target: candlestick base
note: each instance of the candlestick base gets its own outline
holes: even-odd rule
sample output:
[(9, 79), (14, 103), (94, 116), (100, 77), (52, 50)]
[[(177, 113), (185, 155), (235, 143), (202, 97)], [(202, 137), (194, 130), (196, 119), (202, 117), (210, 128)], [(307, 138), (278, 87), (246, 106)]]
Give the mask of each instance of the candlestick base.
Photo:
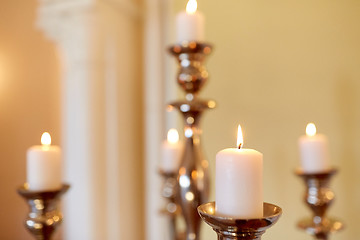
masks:
[(334, 219), (328, 218), (320, 219), (316, 217), (313, 218), (307, 218), (299, 221), (297, 226), (301, 229), (302, 229), (308, 233), (308, 234), (314, 236), (316, 240), (317, 239), (322, 240), (327, 240), (330, 233), (334, 233), (341, 230), (344, 226), (340, 221)]
[(63, 184), (59, 190), (47, 191), (33, 191), (29, 190), (25, 183), (25, 185), (17, 189), (18, 194), (22, 196), (26, 201), (30, 208), (29, 214), (25, 220), (25, 226), (32, 235), (38, 240), (50, 240), (53, 234), (57, 228), (61, 223), (63, 218), (61, 212), (58, 207), (58, 205), (61, 196), (67, 192), (71, 185)]
[(329, 207), (333, 202), (335, 196), (334, 192), (330, 189), (329, 185), (331, 177), (337, 173), (337, 169), (332, 168), (326, 171), (317, 173), (306, 173), (301, 170), (296, 170), (295, 174), (303, 179), (306, 185), (306, 192), (304, 196), (304, 200), (305, 202), (313, 212), (313, 217), (311, 218), (304, 219), (298, 222), (298, 227), (304, 230), (311, 235), (316, 239), (321, 240), (327, 240), (330, 233), (333, 233), (341, 230), (345, 227), (340, 221), (327, 217), (326, 213)]
[(237, 239), (242, 240), (260, 240), (265, 231), (277, 222), (280, 217), (282, 213), (282, 209), (275, 205), (268, 203), (264, 203), (264, 211), (263, 218), (255, 219), (238, 219), (220, 216), (216, 215), (215, 208), (215, 202), (211, 202), (202, 205), (198, 207), (198, 211), (201, 217), (207, 224), (211, 226), (218, 236), (218, 240), (233, 240)]

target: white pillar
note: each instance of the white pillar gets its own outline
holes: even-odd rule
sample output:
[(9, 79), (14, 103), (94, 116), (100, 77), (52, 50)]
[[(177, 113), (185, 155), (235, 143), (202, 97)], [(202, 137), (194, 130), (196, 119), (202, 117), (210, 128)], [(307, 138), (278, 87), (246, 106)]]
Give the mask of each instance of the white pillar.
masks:
[(172, 127), (176, 127), (176, 120), (178, 116), (176, 113), (166, 114), (166, 105), (171, 100), (177, 100), (176, 92), (175, 61), (168, 53), (166, 49), (172, 44), (171, 31), (173, 25), (171, 20), (173, 0), (145, 0), (144, 25), (144, 70), (145, 116), (145, 143), (146, 195), (146, 240), (168, 240), (170, 227), (168, 217), (159, 215), (159, 211), (164, 205), (164, 200), (161, 196), (161, 192), (162, 180), (158, 173), (158, 165), (161, 156), (160, 151), (162, 141), (165, 140), (166, 135), (165, 131)]
[(66, 181), (71, 184), (71, 190), (65, 197), (64, 215), (65, 239), (70, 240), (86, 239), (90, 240), (143, 239), (143, 231), (138, 230), (144, 228), (142, 192), (143, 192), (141, 122), (142, 115), (141, 80), (139, 61), (141, 45), (140, 34), (139, 7), (128, 1), (49, 1), (42, 1), (39, 10), (39, 25), (59, 46), (63, 67), (63, 120), (63, 144), (65, 160)]
[(161, 179), (158, 174), (158, 163), (160, 159), (160, 146), (162, 139), (162, 127), (164, 124), (164, 81), (162, 67), (163, 63), (162, 58), (163, 47), (161, 35), (161, 10), (160, 0), (146, 0), (145, 7), (144, 35), (145, 39), (144, 44), (144, 72), (145, 100), (145, 139), (146, 147), (145, 151), (146, 161), (146, 223), (146, 240), (163, 240), (162, 236), (164, 232), (164, 228), (165, 221), (159, 214), (162, 202), (160, 189), (161, 183)]

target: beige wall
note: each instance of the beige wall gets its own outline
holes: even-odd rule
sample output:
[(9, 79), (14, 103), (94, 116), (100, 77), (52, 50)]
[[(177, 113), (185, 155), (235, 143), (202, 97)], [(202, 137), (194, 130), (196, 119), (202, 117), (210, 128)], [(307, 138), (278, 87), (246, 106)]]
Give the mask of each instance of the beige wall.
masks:
[(60, 81), (59, 70), (54, 45), (45, 39), (42, 33), (34, 28), (36, 0), (27, 1), (13, 0), (11, 1), (1, 1), (0, 6), (0, 184), (1, 188), (0, 207), (0, 239), (6, 240), (19, 239), (30, 239), (30, 235), (26, 233), (22, 223), (27, 210), (26, 204), (16, 193), (16, 188), (25, 182), (25, 155), (27, 147), (40, 143), (40, 138), (43, 131), (49, 131), (52, 135), (54, 145), (60, 143), (60, 123), (59, 90)]
[[(310, 216), (310, 211), (302, 204), (303, 183), (292, 173), (299, 163), (297, 143), (298, 137), (304, 133), (307, 122), (314, 121), (317, 125), (318, 131), (328, 135), (331, 146), (332, 163), (340, 168), (340, 173), (333, 179), (332, 186), (338, 198), (329, 213), (342, 219), (347, 223), (347, 228), (343, 233), (337, 234), (332, 239), (356, 239), (360, 233), (356, 224), (360, 210), (360, 188), (356, 187), (360, 180), (360, 149), (358, 145), (360, 134), (360, 0), (327, 0), (311, 1), (279, 0), (271, 1), (249, 0), (223, 1), (209, 0), (199, 0), (199, 7), (206, 17), (206, 39), (215, 45), (214, 54), (209, 58), (208, 67), (211, 79), (201, 95), (218, 101), (218, 108), (205, 116), (203, 122), (204, 133), (203, 143), (214, 177), (215, 153), (223, 148), (235, 146), (236, 125), (240, 122), (245, 132), (245, 147), (257, 149), (264, 154), (265, 201), (272, 202), (283, 207), (284, 215), (278, 224), (266, 234), (265, 239), (295, 240), (312, 239), (294, 227), (296, 223), (302, 217)], [(176, 1), (176, 12), (184, 9), (186, 1)], [(206, 226), (206, 233), (211, 239), (215, 239), (214, 233)]]

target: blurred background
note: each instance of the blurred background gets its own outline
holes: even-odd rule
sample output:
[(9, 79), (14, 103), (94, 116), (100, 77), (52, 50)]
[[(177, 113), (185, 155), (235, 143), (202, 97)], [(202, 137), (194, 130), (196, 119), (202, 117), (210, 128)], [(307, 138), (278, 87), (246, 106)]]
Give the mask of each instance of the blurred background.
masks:
[[(177, 13), (185, 8), (187, 0), (129, 0), (67, 1), (45, 0), (11, 1), (1, 0), (0, 5), (0, 213), (0, 238), (4, 240), (32, 239), (22, 225), (27, 209), (26, 204), (16, 193), (16, 188), (26, 181), (26, 148), (40, 143), (41, 132), (48, 131), (52, 134), (54, 144), (62, 146), (64, 153), (65, 180), (73, 186), (65, 198), (64, 207), (65, 222), (55, 239), (111, 240), (131, 238), (136, 239), (165, 239), (164, 219), (157, 214), (162, 205), (160, 194), (161, 180), (157, 173), (161, 142), (165, 139), (165, 132), (171, 127), (182, 128), (178, 114), (165, 112), (166, 102), (184, 97), (175, 83), (176, 61), (166, 53), (166, 48), (175, 42), (174, 20)], [(296, 227), (296, 221), (311, 215), (302, 200), (305, 185), (293, 172), (299, 165), (298, 138), (304, 134), (307, 122), (315, 122), (319, 132), (328, 135), (330, 143), (331, 163), (340, 170), (331, 184), (337, 198), (329, 213), (343, 220), (347, 226), (344, 231), (335, 235), (330, 239), (354, 239), (360, 233), (355, 224), (359, 211), (360, 190), (355, 185), (360, 182), (360, 150), (358, 143), (360, 132), (360, 2), (356, 0), (323, 0), (315, 1), (275, 0), (270, 2), (261, 0), (233, 0), (229, 1), (199, 0), (198, 5), (206, 20), (206, 41), (214, 44), (214, 51), (207, 63), (210, 79), (200, 96), (216, 100), (219, 107), (206, 113), (203, 119), (203, 147), (210, 164), (211, 176), (214, 176), (215, 154), (222, 149), (235, 146), (237, 124), (242, 124), (246, 147), (256, 149), (264, 154), (264, 200), (283, 207), (283, 215), (279, 222), (264, 235), (264, 239), (297, 240), (312, 239)], [(216, 239), (215, 233), (207, 226), (203, 225), (204, 239)], [(214, 200), (214, 188), (212, 184), (210, 200)]]

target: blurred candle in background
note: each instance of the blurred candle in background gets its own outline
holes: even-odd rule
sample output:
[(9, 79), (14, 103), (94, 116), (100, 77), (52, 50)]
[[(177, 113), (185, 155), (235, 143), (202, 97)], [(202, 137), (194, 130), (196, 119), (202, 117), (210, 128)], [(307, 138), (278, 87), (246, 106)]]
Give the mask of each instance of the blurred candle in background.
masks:
[(176, 18), (176, 22), (177, 40), (180, 43), (184, 41), (204, 41), (204, 29), (205, 19), (202, 13), (197, 10), (197, 0), (189, 0), (186, 7), (186, 11), (183, 11), (177, 14)]
[(162, 157), (160, 167), (161, 170), (169, 173), (178, 171), (179, 169), (182, 145), (179, 142), (179, 135), (177, 130), (175, 129), (170, 129), (167, 134), (167, 140), (163, 142), (162, 149)]
[(45, 132), (42, 134), (41, 141), (42, 145), (38, 145), (30, 147), (27, 152), (27, 182), (29, 186), (29, 190), (37, 191), (41, 191), (52, 190), (60, 189), (62, 185), (62, 170), (61, 149), (57, 146), (51, 146), (51, 137), (49, 133)]
[(325, 135), (316, 133), (316, 127), (314, 123), (309, 123), (306, 128), (306, 135), (301, 136), (299, 139), (299, 144), (301, 163), (302, 170), (306, 173), (311, 173), (324, 172), (330, 168), (329, 162), (329, 158), (328, 139)]

